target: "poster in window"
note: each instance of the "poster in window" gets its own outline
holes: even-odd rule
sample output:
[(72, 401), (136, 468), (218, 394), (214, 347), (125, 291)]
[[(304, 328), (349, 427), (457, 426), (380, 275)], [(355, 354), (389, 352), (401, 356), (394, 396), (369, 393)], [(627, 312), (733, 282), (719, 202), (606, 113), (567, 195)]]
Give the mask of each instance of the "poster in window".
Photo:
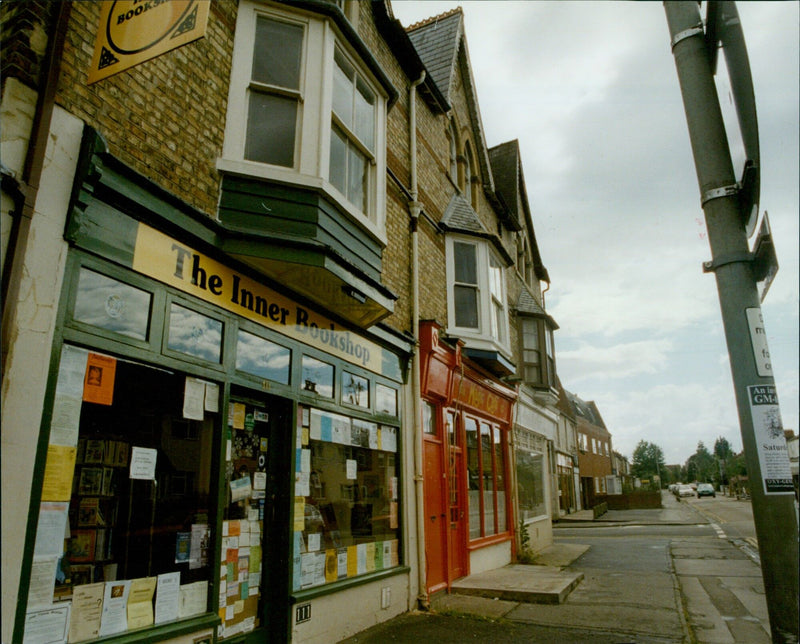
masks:
[(116, 368), (116, 359), (98, 354), (90, 353), (88, 358), (83, 393), (83, 400), (87, 402), (110, 406), (113, 402), (113, 396)]
[(102, 491), (104, 471), (103, 467), (83, 467), (80, 474), (78, 493), (81, 495), (100, 495)]
[(68, 554), (72, 562), (89, 562), (93, 560), (95, 555), (96, 538), (96, 534), (95, 530), (85, 529), (72, 530), (72, 536), (69, 543)]

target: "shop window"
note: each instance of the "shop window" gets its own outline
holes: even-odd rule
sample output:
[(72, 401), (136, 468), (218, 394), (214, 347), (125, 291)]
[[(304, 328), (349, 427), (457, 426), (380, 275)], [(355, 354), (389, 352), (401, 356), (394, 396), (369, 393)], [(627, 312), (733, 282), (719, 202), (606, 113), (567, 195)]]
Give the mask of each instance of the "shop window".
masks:
[(377, 401), (376, 406), (376, 412), (390, 416), (397, 417), (398, 413), (398, 409), (397, 390), (379, 383), (376, 386), (376, 397)]
[(343, 402), (360, 407), (369, 408), (370, 404), (370, 396), (369, 379), (344, 371), (343, 372)]
[(546, 514), (546, 509), (544, 489), (545, 482), (544, 473), (544, 454), (522, 450), (516, 450), (517, 493), (519, 505), (520, 517), (523, 520)]
[(303, 356), (302, 361), (302, 388), (306, 391), (315, 393), (327, 398), (334, 398), (334, 366), (309, 356)]
[(293, 587), (296, 591), (399, 566), (399, 484), (396, 458), (398, 431), (396, 427), (369, 422), (308, 407), (299, 407), (298, 444), (295, 472)]
[(468, 415), (465, 419), (468, 476), (469, 528), (470, 538), (475, 539), (507, 531), (507, 517), (505, 501), (505, 449), (502, 431), (486, 422), (479, 423)]
[(168, 336), (168, 349), (216, 363), (220, 363), (222, 354), (223, 322), (201, 314), (172, 302), (170, 306)]
[[(35, 609), (49, 588), (54, 607), (70, 599), (69, 642), (84, 641), (208, 613), (212, 575), (209, 550), (215, 518), (216, 487), (211, 476), (215, 439), (215, 410), (220, 401), (218, 385), (139, 364), (103, 356), (65, 345), (62, 352), (46, 471), (60, 471), (54, 480), (45, 473), (28, 610)], [(62, 506), (68, 530), (55, 520)]]
[(245, 331), (239, 329), (237, 337), (236, 360), (236, 369), (280, 384), (289, 384), (291, 361), (291, 350), (287, 348)]
[(149, 321), (152, 299), (152, 294), (96, 272), (82, 267), (79, 274), (78, 287), (73, 318), (76, 321), (126, 336), (135, 339), (144, 341), (148, 339)]

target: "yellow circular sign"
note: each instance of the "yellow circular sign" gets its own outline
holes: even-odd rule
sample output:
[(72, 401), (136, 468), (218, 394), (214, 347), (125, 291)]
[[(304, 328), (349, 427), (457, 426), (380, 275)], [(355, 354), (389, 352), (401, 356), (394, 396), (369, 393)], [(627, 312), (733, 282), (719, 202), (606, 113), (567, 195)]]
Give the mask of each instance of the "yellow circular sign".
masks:
[(198, 0), (117, 0), (113, 4), (108, 16), (106, 27), (106, 35), (108, 46), (119, 54), (131, 55), (143, 52), (157, 44), (172, 33), (190, 13)]

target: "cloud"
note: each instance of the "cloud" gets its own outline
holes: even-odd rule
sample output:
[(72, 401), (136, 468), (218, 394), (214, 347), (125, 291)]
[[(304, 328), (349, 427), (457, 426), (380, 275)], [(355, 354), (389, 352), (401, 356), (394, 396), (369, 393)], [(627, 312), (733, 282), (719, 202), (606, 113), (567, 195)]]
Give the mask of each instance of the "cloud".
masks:
[(580, 375), (571, 379), (572, 383), (579, 384), (581, 380), (596, 377), (615, 379), (629, 378), (641, 374), (655, 374), (667, 364), (668, 356), (673, 344), (667, 339), (623, 343), (610, 346), (601, 346), (582, 343), (579, 348), (557, 352), (558, 368), (560, 372), (576, 372)]
[(613, 427), (612, 439), (615, 450), (630, 456), (641, 439), (661, 446), (667, 463), (683, 463), (696, 450), (697, 442), (702, 441), (710, 450), (718, 436), (725, 436), (738, 452), (742, 444), (732, 388), (727, 383), (719, 382), (712, 384), (697, 382), (687, 382), (683, 384), (659, 385), (646, 389), (623, 392), (609, 392), (605, 394), (599, 409), (607, 426)]
[[(738, 420), (715, 277), (701, 270), (711, 255), (685, 116), (663, 5), (650, 2), (461, 2), (487, 145), (518, 138), (535, 231), (542, 258), (553, 281), (546, 297), (547, 309), (561, 327), (556, 334), (556, 362), (564, 387), (596, 402), (614, 438), (615, 449), (630, 456), (639, 438), (660, 444), (670, 462), (684, 462), (702, 439), (710, 448), (719, 434), (740, 446)], [(754, 81), (760, 132), (761, 164), (761, 210), (769, 210), (780, 270), (762, 306), (785, 426), (798, 430), (798, 291), (800, 287), (800, 225), (799, 83), (798, 31), (800, 2), (738, 3)], [(406, 24), (459, 6), (458, 2), (410, 2), (394, 1), (395, 14)]]

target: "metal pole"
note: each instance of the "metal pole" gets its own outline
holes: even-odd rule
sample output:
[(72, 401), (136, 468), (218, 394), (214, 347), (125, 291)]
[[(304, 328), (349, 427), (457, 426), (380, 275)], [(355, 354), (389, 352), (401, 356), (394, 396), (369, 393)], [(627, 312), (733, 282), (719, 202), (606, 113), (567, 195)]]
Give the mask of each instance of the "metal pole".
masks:
[[(770, 488), (770, 478), (776, 470), (782, 470), (782, 456), (788, 461), (788, 453), (781, 454), (778, 446), (766, 454), (764, 436), (772, 427), (781, 429), (773, 376), (760, 375), (753, 326), (754, 315), (760, 318), (760, 303), (744, 226), (729, 149), (713, 76), (708, 57), (702, 21), (697, 2), (667, 1), (664, 5), (681, 89), (712, 255), (705, 269), (715, 273), (732, 373), (746, 463), (751, 484), (752, 505), (773, 642), (798, 642), (798, 535), (793, 495)], [(759, 406), (765, 397), (770, 404), (771, 424)], [(754, 332), (765, 334), (762, 325)]]

